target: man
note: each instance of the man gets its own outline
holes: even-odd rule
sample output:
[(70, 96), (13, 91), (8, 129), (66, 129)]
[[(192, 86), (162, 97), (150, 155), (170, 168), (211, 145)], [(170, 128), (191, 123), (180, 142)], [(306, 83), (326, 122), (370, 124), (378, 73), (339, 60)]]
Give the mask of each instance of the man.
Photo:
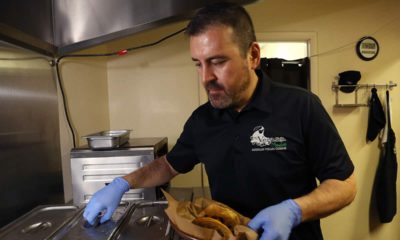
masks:
[[(213, 199), (225, 203), (244, 215), (252, 217), (248, 226), (261, 233), (261, 240), (278, 239), (323, 239), (318, 219), (326, 216), (350, 204), (355, 196), (354, 168), (334, 125), (316, 96), (302, 89), (279, 84), (270, 81), (258, 68), (260, 61), (260, 48), (256, 41), (253, 26), (249, 15), (242, 7), (229, 3), (218, 3), (201, 9), (188, 25), (186, 33), (190, 36), (190, 51), (202, 83), (208, 93), (209, 101), (194, 111), (186, 123), (183, 131), (175, 146), (167, 155), (155, 160), (146, 166), (121, 178), (117, 178), (110, 184), (96, 193), (86, 208), (84, 216), (91, 223), (99, 212), (106, 209), (106, 213), (101, 220), (103, 222), (109, 219), (120, 201), (122, 195), (130, 188), (152, 187), (167, 182), (178, 174), (188, 172), (199, 162), (204, 163), (208, 176)], [(321, 182), (317, 186), (316, 178)]]

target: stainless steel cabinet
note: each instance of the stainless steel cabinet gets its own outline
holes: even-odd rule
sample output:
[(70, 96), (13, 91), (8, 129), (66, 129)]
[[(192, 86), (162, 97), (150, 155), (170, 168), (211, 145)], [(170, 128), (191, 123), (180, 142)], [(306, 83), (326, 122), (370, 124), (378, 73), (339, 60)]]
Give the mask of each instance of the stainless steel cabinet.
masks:
[[(167, 138), (137, 138), (131, 140), (125, 145), (116, 149), (104, 150), (93, 150), (86, 148), (73, 149), (71, 152), (71, 170), (72, 178), (73, 200), (74, 205), (81, 205), (87, 203), (94, 193), (112, 181), (114, 178), (125, 175), (149, 163), (159, 156), (167, 153)], [(128, 201), (139, 200), (156, 200), (157, 196), (158, 188), (147, 188), (145, 189), (132, 189), (125, 193), (122, 200)]]

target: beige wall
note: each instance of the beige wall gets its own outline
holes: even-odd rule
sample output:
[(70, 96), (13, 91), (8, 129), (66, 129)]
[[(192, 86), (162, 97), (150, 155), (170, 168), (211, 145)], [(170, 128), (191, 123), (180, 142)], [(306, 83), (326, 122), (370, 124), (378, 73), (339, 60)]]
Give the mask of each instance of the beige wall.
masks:
[[(341, 239), (355, 240), (380, 239), (400, 239), (399, 222), (398, 216), (389, 224), (379, 225), (370, 206), (372, 189), (379, 153), (376, 142), (366, 144), (365, 139), (367, 124), (368, 108), (333, 109), (335, 99), (331, 87), (332, 82), (339, 72), (350, 70), (361, 70), (362, 77), (359, 83), (385, 84), (391, 81), (399, 83), (400, 73), (400, 49), (398, 45), (400, 34), (400, 20), (398, 13), (400, 9), (400, 1), (394, 0), (372, 1), (320, 1), (302, 0), (298, 1), (282, 0), (267, 0), (247, 7), (254, 20), (256, 31), (260, 33), (267, 32), (315, 32), (317, 36), (317, 55), (312, 59), (317, 61), (318, 69), (314, 92), (318, 94), (327, 110), (333, 119), (344, 141), (356, 168), (355, 174), (358, 184), (358, 194), (353, 204), (344, 210), (323, 220), (322, 225), (326, 239), (330, 240)], [(373, 35), (380, 43), (380, 52), (377, 58), (370, 62), (361, 61), (355, 54), (355, 41), (366, 35)], [(396, 134), (400, 135), (399, 112), (400, 105), (399, 92), (399, 86), (391, 91), (393, 115), (393, 123)], [(366, 102), (369, 92), (360, 91), (360, 101)], [(349, 97), (340, 94), (341, 100), (350, 101)], [(384, 90), (380, 90), (381, 95), (383, 99)], [(397, 149), (400, 143), (396, 143)]]
[[(109, 129), (108, 91), (106, 59), (74, 59), (68, 58), (60, 62), (60, 71), (71, 119), (76, 133), (77, 146), (86, 144), (85, 140), (80, 137), (101, 130)], [(59, 90), (59, 109), (61, 148), (65, 199), (68, 203), (72, 198), (71, 172), (70, 169), (70, 150), (73, 146), (71, 133), (67, 123), (63, 107), (61, 95)]]
[[(368, 108), (333, 109), (335, 99), (331, 87), (332, 82), (339, 72), (350, 70), (359, 70), (363, 74), (360, 83), (369, 83), (384, 84), (390, 81), (399, 83), (400, 71), (400, 48), (398, 44), (400, 37), (400, 19), (397, 14), (400, 10), (400, 1), (396, 0), (321, 0), (265, 0), (246, 7), (253, 17), (256, 30), (259, 35), (271, 33), (282, 33), (286, 34), (306, 32), (316, 36), (315, 56), (313, 58), (313, 91), (318, 94), (337, 127), (344, 141), (356, 168), (355, 176), (358, 182), (358, 194), (353, 204), (342, 211), (322, 220), (322, 226), (327, 240), (361, 240), (400, 239), (399, 220), (398, 216), (389, 224), (379, 225), (370, 206), (372, 186), (378, 161), (379, 152), (376, 141), (372, 143), (365, 143)], [(156, 46), (129, 53), (128, 55), (109, 59), (106, 64), (83, 61), (78, 63), (68, 63), (63, 66), (63, 71), (68, 90), (72, 114), (76, 125), (81, 135), (110, 126), (111, 129), (128, 128), (133, 130), (132, 137), (168, 136), (170, 147), (174, 145), (188, 116), (204, 99), (204, 94), (199, 86), (195, 70), (191, 62), (186, 38), (181, 34)], [(109, 52), (154, 41), (183, 27), (186, 23), (178, 23), (142, 33), (132, 37), (110, 43), (105, 46)], [(357, 58), (354, 48), (356, 41), (366, 35), (372, 35), (378, 40), (381, 48), (377, 58), (368, 63)], [(200, 171), (197, 167), (191, 174), (179, 176), (173, 182), (173, 186), (200, 186)], [(392, 90), (393, 123), (396, 134), (400, 136), (399, 114), (400, 86)], [(368, 92), (362, 92), (360, 101), (367, 101)], [(348, 101), (349, 97), (342, 94), (343, 99)]]
[[(133, 130), (131, 136), (136, 137), (156, 137), (167, 136), (169, 143), (169, 150), (174, 145), (182, 130), (185, 122), (192, 112), (199, 104), (199, 87), (196, 72), (188, 51), (189, 46), (185, 36), (181, 34), (151, 48), (131, 52), (125, 56), (111, 58), (108, 62), (108, 74), (110, 121), (111, 128), (116, 129), (127, 128)], [(127, 47), (137, 46), (155, 41), (184, 27), (184, 23), (178, 23), (141, 34), (109, 44), (109, 51), (114, 51)], [(173, 186), (180, 187), (201, 186), (199, 166), (193, 172), (176, 177), (172, 182)]]

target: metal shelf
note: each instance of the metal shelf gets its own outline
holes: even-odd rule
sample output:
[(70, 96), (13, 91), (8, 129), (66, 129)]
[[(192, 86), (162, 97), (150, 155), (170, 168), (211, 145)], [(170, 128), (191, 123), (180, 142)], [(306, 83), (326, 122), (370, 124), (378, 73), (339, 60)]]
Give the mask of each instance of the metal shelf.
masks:
[[(337, 84), (337, 80), (332, 83), (332, 89), (335, 93), (335, 103), (334, 107), (344, 108), (361, 107), (367, 107), (370, 105), (367, 103), (359, 103), (358, 100), (358, 91), (359, 89), (378, 88), (386, 88), (387, 90), (391, 90), (392, 88), (397, 86), (397, 84), (391, 81), (387, 84), (366, 84), (346, 85), (341, 85)], [(346, 88), (351, 87), (355, 87), (354, 92), (353, 90), (354, 96), (354, 103), (343, 104), (339, 103), (339, 92), (341, 88)]]
[(356, 107), (367, 107), (370, 105), (366, 104), (356, 103), (358, 104), (335, 104), (334, 107), (345, 107), (349, 108)]

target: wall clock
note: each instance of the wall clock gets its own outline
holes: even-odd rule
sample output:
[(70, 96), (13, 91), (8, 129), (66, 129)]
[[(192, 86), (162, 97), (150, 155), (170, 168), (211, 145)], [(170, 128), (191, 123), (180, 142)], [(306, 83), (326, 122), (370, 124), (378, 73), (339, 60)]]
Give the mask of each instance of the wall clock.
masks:
[(372, 60), (378, 55), (379, 51), (379, 45), (377, 41), (377, 40), (372, 37), (368, 36), (362, 38), (357, 42), (356, 49), (357, 55), (363, 60), (368, 61)]

